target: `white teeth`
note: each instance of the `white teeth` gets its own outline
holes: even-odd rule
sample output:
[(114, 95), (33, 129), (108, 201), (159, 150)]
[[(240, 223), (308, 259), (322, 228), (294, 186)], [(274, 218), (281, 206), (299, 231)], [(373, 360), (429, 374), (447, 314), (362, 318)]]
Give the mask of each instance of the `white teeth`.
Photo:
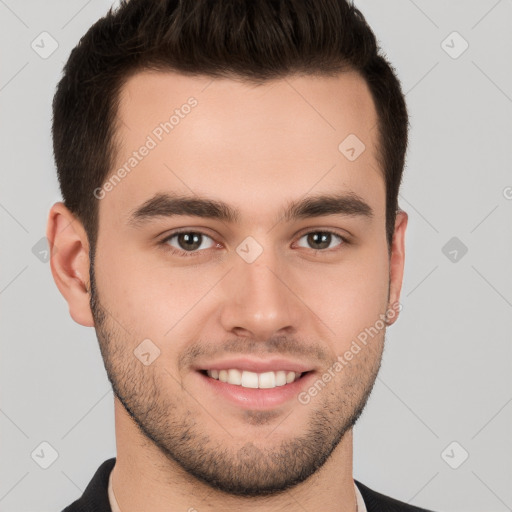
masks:
[(258, 374), (253, 372), (245, 371), (242, 372), (242, 376), (241, 383), (242, 387), (251, 388), (258, 388)]
[(266, 373), (261, 373), (259, 376), (259, 388), (274, 388), (275, 386), (275, 373), (273, 372), (264, 372)]
[(222, 382), (249, 388), (269, 389), (291, 383), (298, 379), (303, 374), (290, 371), (273, 371), (258, 373), (235, 369), (208, 370), (207, 375)]
[(242, 372), (236, 369), (229, 369), (228, 372), (228, 377), (227, 382), (238, 385), (242, 385)]
[(281, 386), (286, 384), (286, 372), (284, 371), (279, 371), (275, 372), (275, 385), (277, 386)]

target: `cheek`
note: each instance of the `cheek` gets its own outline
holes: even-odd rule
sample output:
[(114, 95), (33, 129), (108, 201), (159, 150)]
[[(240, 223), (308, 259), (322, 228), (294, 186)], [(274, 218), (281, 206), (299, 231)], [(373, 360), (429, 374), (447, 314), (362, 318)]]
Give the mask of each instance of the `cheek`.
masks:
[(387, 308), (387, 301), (389, 278), (387, 260), (360, 257), (357, 261), (345, 264), (316, 276), (315, 281), (318, 286), (315, 293), (309, 292), (304, 295), (305, 301), (310, 307), (334, 333), (335, 338), (348, 342), (360, 332), (366, 328), (374, 325)]
[(160, 260), (156, 262), (150, 258), (137, 257), (136, 252), (115, 259), (105, 255), (116, 254), (112, 245), (105, 243), (95, 264), (96, 279), (101, 303), (109, 310), (111, 314), (130, 334), (132, 338), (162, 340), (172, 335), (173, 329), (192, 314), (198, 302), (211, 290), (216, 280), (205, 270), (200, 271), (191, 267), (173, 268), (171, 263)]

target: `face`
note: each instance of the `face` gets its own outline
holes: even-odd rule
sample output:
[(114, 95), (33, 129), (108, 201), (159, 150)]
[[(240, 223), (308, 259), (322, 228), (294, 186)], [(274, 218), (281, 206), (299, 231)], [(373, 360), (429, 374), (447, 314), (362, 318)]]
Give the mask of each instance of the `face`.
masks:
[(130, 77), (121, 94), (115, 176), (99, 190), (99, 230), (94, 263), (92, 312), (105, 366), (115, 394), (132, 419), (169, 462), (216, 488), (235, 495), (261, 496), (280, 492), (307, 479), (327, 460), (362, 412), (378, 372), (384, 343), (384, 316), (396, 317), (401, 278), (401, 253), (389, 259), (385, 227), (385, 183), (377, 161), (377, 115), (366, 83), (354, 72), (328, 78), (292, 77), (255, 86), (231, 80), (144, 72)]

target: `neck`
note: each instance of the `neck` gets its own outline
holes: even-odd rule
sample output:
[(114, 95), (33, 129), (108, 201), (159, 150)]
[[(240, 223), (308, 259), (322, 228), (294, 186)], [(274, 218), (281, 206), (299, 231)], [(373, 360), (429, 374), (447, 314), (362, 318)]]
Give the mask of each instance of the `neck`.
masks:
[(170, 510), (199, 510), (203, 512), (212, 512), (221, 509), (227, 512), (244, 509), (249, 512), (296, 511), (298, 506), (307, 510), (321, 510), (325, 512), (356, 512), (356, 498), (352, 473), (353, 441), (352, 430), (348, 431), (324, 465), (307, 480), (279, 495), (267, 497), (249, 498), (230, 495), (212, 488), (189, 474), (181, 466), (165, 457), (159, 449), (142, 434), (119, 402), (115, 398), (115, 413), (117, 454), (116, 463), (112, 472), (112, 483), (115, 497), (121, 512), (134, 512), (142, 510), (150, 510), (154, 512), (162, 512)]

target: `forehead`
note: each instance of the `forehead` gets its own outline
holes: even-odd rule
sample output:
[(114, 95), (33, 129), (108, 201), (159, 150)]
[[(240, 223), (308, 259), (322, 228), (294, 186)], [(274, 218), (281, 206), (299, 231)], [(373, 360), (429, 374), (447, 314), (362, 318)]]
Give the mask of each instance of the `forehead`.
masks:
[(130, 77), (121, 90), (118, 113), (118, 150), (113, 174), (123, 167), (122, 179), (112, 187), (99, 209), (113, 207), (121, 215), (157, 193), (174, 192), (207, 196), (238, 206), (249, 214), (258, 214), (258, 204), (267, 209), (273, 204), (278, 208), (287, 200), (315, 192), (354, 192), (376, 204), (384, 201), (384, 183), (377, 159), (377, 114), (366, 82), (356, 72), (346, 72), (332, 77), (296, 75), (269, 81), (256, 85), (232, 79), (188, 76), (173, 72), (143, 71)]

